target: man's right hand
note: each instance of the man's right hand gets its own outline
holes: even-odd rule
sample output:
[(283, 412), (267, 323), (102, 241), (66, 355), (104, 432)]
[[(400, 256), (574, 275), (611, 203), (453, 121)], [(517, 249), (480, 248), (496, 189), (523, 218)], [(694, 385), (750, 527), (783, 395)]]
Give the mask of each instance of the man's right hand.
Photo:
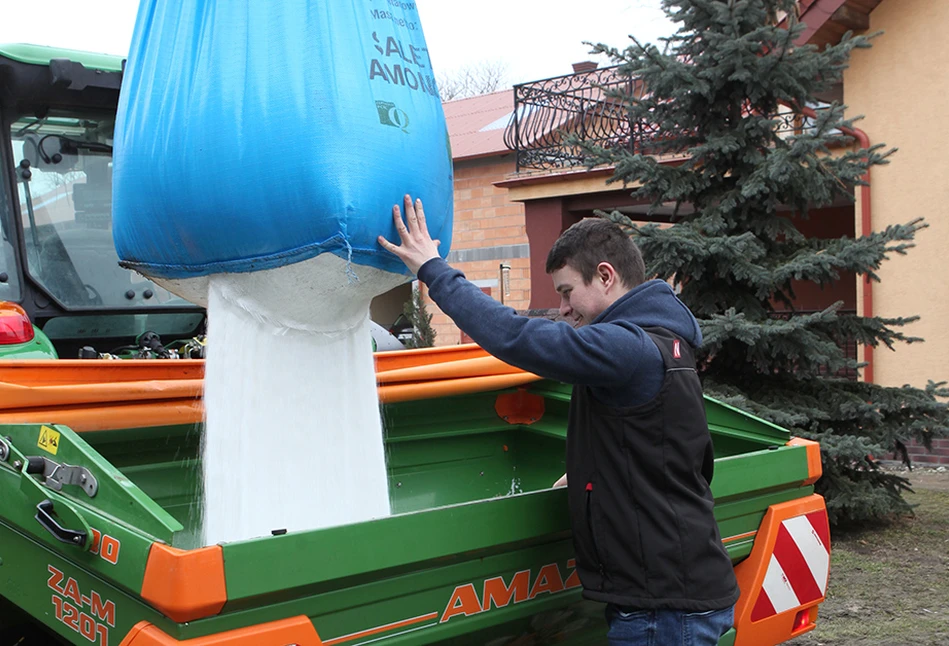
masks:
[(556, 488), (563, 487), (567, 486), (567, 475), (565, 474), (555, 482), (552, 486), (552, 488)]
[(419, 268), (429, 260), (440, 256), (438, 252), (439, 240), (432, 240), (428, 231), (421, 200), (417, 199), (414, 205), (410, 196), (405, 194), (404, 203), (406, 222), (403, 221), (398, 204), (393, 206), (393, 220), (402, 244), (397, 245), (378, 235), (378, 243), (385, 249), (396, 255), (403, 261), (413, 274), (417, 275)]

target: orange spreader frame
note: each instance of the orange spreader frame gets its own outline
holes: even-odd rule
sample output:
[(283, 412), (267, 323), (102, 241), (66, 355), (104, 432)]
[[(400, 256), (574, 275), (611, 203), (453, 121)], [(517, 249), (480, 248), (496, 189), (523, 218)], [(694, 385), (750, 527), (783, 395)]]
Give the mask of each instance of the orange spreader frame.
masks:
[[(11, 360), (3, 362), (0, 374), (0, 423), (54, 423), (66, 425), (79, 433), (127, 428), (131, 419), (139, 427), (200, 423), (204, 416), (203, 395), (204, 360)], [(497, 360), (475, 345), (375, 353), (379, 399), (383, 403), (428, 399), (520, 386), (541, 378)]]

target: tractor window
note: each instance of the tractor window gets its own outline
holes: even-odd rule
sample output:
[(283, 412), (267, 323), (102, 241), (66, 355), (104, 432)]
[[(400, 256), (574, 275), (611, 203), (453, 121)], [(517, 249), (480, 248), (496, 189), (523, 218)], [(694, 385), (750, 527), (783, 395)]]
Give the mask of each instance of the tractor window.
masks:
[(24, 117), (13, 123), (11, 133), (22, 227), (26, 251), (26, 267), (30, 275), (66, 307), (136, 308), (188, 304), (181, 299), (134, 272), (121, 268), (112, 239), (111, 197), (113, 118), (51, 114), (43, 118)]
[(13, 214), (9, 202), (8, 171), (4, 166), (5, 157), (0, 154), (0, 301), (20, 301), (20, 294), (19, 277), (16, 263), (15, 238), (13, 234)]

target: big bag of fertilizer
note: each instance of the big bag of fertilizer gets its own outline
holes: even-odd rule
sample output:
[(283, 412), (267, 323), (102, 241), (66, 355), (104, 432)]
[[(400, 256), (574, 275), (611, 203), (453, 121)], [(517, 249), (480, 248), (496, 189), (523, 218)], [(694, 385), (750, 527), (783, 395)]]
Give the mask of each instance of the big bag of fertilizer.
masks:
[(452, 163), (445, 121), (415, 3), (390, 0), (283, 0), (274, 3), (251, 0), (142, 0), (122, 85), (115, 139), (114, 200), (114, 240), (122, 264), (158, 280), (191, 301), (206, 304), (208, 275), (262, 271), (328, 255), (341, 261), (318, 268), (320, 280), (378, 294), (407, 279), (405, 265), (377, 245), (378, 234), (397, 240), (390, 211), (406, 192), (423, 200), (429, 229), (446, 255), (451, 241)]
[(355, 522), (387, 515), (391, 511), (368, 321), (370, 298), (411, 279), (403, 263), (377, 245), (377, 235), (397, 240), (390, 213), (406, 192), (424, 201), (429, 230), (447, 255), (451, 238), (452, 164), (445, 122), (415, 4), (393, 0), (142, 0), (122, 86), (114, 149), (114, 239), (120, 260), (181, 296), (208, 307), (208, 357), (204, 397), (206, 412), (202, 457), (203, 517), (195, 539), (207, 544)]

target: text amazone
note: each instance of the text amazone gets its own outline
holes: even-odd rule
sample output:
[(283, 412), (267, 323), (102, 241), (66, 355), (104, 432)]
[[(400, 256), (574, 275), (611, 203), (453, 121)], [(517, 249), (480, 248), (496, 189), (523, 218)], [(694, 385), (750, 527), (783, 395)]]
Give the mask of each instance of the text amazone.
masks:
[(531, 570), (523, 570), (514, 574), (508, 585), (501, 576), (484, 580), (480, 597), (473, 583), (456, 586), (439, 622), (443, 623), (458, 615), (469, 616), (488, 611), (494, 607), (499, 608), (533, 599), (543, 593), (555, 594), (581, 586), (577, 573), (573, 570), (576, 562), (572, 559), (567, 562), (569, 574), (565, 581), (556, 562), (542, 566), (531, 584)]

